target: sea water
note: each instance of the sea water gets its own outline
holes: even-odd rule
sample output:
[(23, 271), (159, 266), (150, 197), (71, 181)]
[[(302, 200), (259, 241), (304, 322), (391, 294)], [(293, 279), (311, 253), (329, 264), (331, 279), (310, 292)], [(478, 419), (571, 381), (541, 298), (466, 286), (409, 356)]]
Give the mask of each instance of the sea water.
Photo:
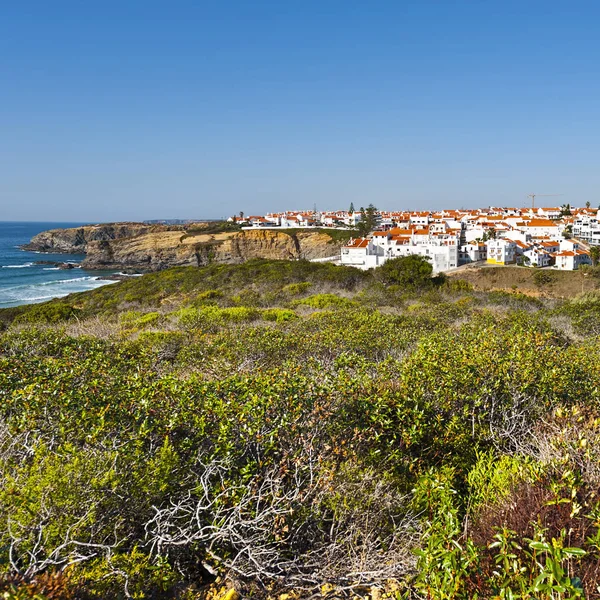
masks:
[(50, 229), (73, 227), (81, 225), (74, 223), (10, 222), (0, 222), (0, 308), (46, 301), (53, 298), (66, 296), (71, 293), (89, 290), (114, 282), (98, 279), (107, 272), (85, 270), (78, 268), (64, 270), (52, 265), (36, 264), (36, 261), (48, 261), (80, 263), (83, 259), (84, 255), (54, 254), (23, 251), (18, 246), (28, 243), (33, 236), (42, 231)]

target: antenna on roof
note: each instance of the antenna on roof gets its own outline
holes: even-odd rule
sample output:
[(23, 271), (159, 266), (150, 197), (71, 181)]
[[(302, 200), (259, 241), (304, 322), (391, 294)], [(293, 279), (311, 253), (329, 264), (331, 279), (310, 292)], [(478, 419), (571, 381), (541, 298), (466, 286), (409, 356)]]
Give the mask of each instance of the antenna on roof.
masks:
[(527, 197), (532, 199), (532, 209), (535, 208), (535, 199), (537, 196), (544, 197), (558, 196), (562, 196), (565, 194), (538, 194), (532, 193), (527, 196)]

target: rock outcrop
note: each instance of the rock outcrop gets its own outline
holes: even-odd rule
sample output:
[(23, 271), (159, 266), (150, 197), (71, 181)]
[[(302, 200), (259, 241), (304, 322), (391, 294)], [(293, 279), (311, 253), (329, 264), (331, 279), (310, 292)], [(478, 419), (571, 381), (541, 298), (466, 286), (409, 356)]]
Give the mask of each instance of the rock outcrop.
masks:
[(200, 266), (212, 263), (237, 263), (254, 258), (279, 259), (308, 259), (325, 258), (339, 254), (341, 242), (335, 241), (325, 232), (318, 230), (295, 231), (261, 230), (249, 230), (211, 234), (203, 232), (201, 228), (186, 228), (182, 226), (164, 226), (124, 223), (48, 231), (39, 234), (24, 248), (47, 252), (82, 253), (86, 255), (80, 266), (89, 269), (132, 269), (146, 271), (156, 271), (175, 266)]
[(109, 241), (130, 238), (158, 231), (183, 230), (183, 226), (148, 225), (140, 223), (123, 222), (84, 226), (75, 228), (55, 229), (42, 232), (33, 237), (30, 242), (22, 247), (25, 250), (43, 252), (78, 254), (85, 254), (89, 243), (95, 241)]

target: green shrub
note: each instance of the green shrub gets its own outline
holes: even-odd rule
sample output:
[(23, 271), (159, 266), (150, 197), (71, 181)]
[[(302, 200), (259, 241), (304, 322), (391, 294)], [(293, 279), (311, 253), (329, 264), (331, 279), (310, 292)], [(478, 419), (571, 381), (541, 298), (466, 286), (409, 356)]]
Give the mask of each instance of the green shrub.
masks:
[(410, 289), (421, 289), (433, 286), (432, 276), (433, 268), (430, 262), (424, 257), (417, 255), (411, 255), (388, 260), (376, 270), (376, 277), (388, 285), (398, 285)]
[(36, 304), (28, 306), (25, 311), (14, 319), (14, 323), (25, 324), (53, 324), (69, 320), (77, 316), (80, 311), (65, 303), (59, 302), (49, 302), (51, 303)]
[(260, 317), (260, 311), (253, 307), (243, 306), (239, 306), (237, 307), (233, 307), (220, 309), (220, 315), (225, 321), (236, 322), (251, 321)]
[[(0, 320), (7, 324), (22, 315), (60, 304), (77, 306), (89, 320), (74, 328), (23, 326), (0, 334), (0, 597), (17, 573), (47, 560), (83, 559), (64, 572), (75, 596), (85, 598), (191, 598), (209, 579), (205, 569), (223, 577), (254, 567), (245, 553), (250, 546), (260, 564), (260, 574), (235, 579), (241, 596), (258, 597), (304, 585), (308, 595), (322, 595), (325, 582), (332, 597), (346, 593), (350, 581), (360, 595), (395, 580), (397, 598), (567, 598), (594, 597), (600, 581), (597, 568), (600, 528), (597, 490), (600, 429), (600, 343), (595, 336), (600, 318), (600, 294), (586, 294), (555, 307), (553, 301), (504, 292), (482, 293), (453, 282), (418, 286), (381, 282), (374, 273), (301, 261), (250, 261), (244, 264), (172, 269), (44, 305), (0, 311)], [(141, 331), (135, 336), (82, 335), (104, 320)], [(587, 336), (584, 341), (561, 332), (567, 317)], [(380, 577), (371, 570), (359, 581), (365, 565), (390, 571)], [(337, 559), (332, 571), (322, 558), (324, 548)], [(317, 308), (295, 312), (289, 306)]]
[(261, 296), (257, 290), (250, 288), (246, 288), (236, 295), (232, 296), (231, 300), (233, 303), (245, 306), (259, 306), (261, 302)]
[(474, 290), (473, 286), (470, 282), (460, 279), (448, 278), (444, 285), (444, 289), (449, 292), (453, 293), (470, 292)]
[(294, 311), (287, 309), (271, 308), (273, 309), (267, 309), (262, 312), (262, 318), (267, 321), (274, 321), (280, 323), (289, 321), (299, 318)]
[(223, 292), (219, 290), (214, 289), (210, 289), (203, 292), (197, 294), (194, 299), (195, 302), (202, 302), (207, 300), (211, 300), (223, 297)]
[(543, 269), (545, 270), (537, 270), (533, 275), (533, 279), (536, 285), (541, 287), (552, 283), (556, 280), (556, 276), (553, 272)]
[(299, 295), (306, 292), (310, 288), (312, 284), (309, 282), (302, 282), (296, 283), (286, 285), (282, 288), (282, 292), (286, 293), (290, 295)]
[(296, 304), (301, 304), (309, 306), (312, 308), (319, 309), (334, 307), (348, 306), (354, 304), (353, 302), (345, 298), (329, 293), (319, 294), (309, 296), (301, 300), (296, 301)]
[(137, 311), (128, 311), (121, 314), (120, 319), (121, 324), (126, 328), (131, 329), (139, 329), (152, 326), (158, 324), (162, 317), (162, 315), (157, 312), (141, 313)]
[(581, 335), (591, 336), (600, 334), (600, 293), (596, 292), (588, 292), (579, 295), (575, 298), (565, 303), (555, 312), (569, 316), (577, 333)]
[(206, 306), (202, 308), (188, 308), (182, 309), (175, 314), (180, 325), (186, 329), (206, 329), (213, 330), (217, 327), (222, 326), (228, 322), (237, 323), (254, 320), (260, 317), (260, 312), (257, 308), (241, 306), (237, 307), (221, 308), (214, 306)]

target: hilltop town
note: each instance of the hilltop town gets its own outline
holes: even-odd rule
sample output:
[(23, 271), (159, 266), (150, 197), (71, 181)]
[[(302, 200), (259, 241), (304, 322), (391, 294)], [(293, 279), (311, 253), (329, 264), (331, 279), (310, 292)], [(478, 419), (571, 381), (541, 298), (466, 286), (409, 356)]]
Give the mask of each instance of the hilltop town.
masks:
[(245, 217), (244, 212), (227, 219), (247, 229), (332, 228), (357, 230), (357, 235), (341, 248), (339, 260), (341, 264), (367, 269), (382, 265), (386, 260), (415, 254), (427, 257), (431, 262), (434, 272), (444, 272), (472, 263), (480, 263), (574, 270), (584, 265), (596, 264), (600, 257), (600, 224), (598, 220), (599, 208), (591, 208), (589, 201), (584, 208), (576, 208), (566, 204), (559, 207), (522, 208), (492, 207), (480, 209), (456, 209), (437, 211), (381, 211), (372, 206), (356, 211), (352, 205), (348, 211), (293, 211)]

